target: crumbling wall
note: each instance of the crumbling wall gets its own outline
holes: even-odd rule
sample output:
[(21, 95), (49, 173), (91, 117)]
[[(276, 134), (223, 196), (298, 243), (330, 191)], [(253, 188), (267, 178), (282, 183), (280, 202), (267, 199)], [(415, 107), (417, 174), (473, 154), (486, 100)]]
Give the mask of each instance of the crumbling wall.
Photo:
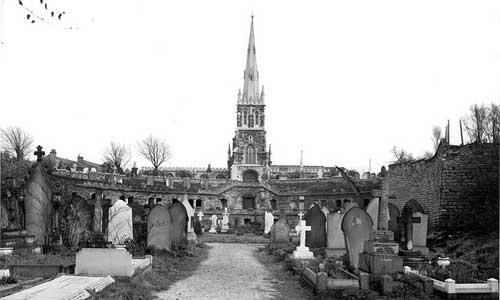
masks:
[(461, 146), (456, 146), (442, 143), (433, 158), (416, 161), (390, 165), (388, 174), (382, 185), (383, 195), (389, 202), (394, 204), (401, 210), (407, 202), (414, 199), (420, 203), (429, 217), (430, 225), (445, 228), (464, 228), (472, 224), (483, 225), (489, 224), (493, 227), (498, 228), (499, 158), (499, 144), (469, 144)]

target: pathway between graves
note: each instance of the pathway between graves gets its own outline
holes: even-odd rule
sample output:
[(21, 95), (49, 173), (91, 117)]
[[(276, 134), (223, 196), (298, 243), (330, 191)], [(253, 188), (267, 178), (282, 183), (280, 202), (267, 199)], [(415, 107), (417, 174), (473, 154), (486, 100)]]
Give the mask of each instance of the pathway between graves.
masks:
[(177, 282), (166, 291), (160, 292), (156, 295), (162, 299), (273, 299), (279, 298), (279, 292), (273, 288), (273, 280), (272, 276), (260, 262), (254, 257), (253, 252), (263, 245), (247, 244), (213, 243), (208, 243), (211, 247), (208, 258), (200, 264), (192, 276)]

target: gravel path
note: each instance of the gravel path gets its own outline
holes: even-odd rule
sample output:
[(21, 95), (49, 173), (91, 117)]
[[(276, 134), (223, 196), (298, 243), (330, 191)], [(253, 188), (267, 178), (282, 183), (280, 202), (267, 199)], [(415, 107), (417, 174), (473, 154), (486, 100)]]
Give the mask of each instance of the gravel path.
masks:
[(207, 259), (201, 263), (192, 276), (177, 282), (166, 291), (155, 294), (162, 299), (271, 299), (279, 298), (279, 292), (273, 288), (273, 282), (276, 282), (264, 266), (254, 257), (254, 252), (262, 245), (248, 244), (210, 243), (211, 248)]

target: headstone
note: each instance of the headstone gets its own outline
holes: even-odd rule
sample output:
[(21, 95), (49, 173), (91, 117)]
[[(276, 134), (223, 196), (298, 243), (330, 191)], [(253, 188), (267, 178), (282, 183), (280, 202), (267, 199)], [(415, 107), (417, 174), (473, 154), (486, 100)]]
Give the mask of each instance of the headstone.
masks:
[(299, 223), (300, 224), (295, 227), (296, 232), (300, 234), (300, 243), (298, 247), (294, 251), (292, 255), (293, 258), (300, 259), (311, 259), (313, 258), (313, 254), (306, 245), (306, 232), (311, 230), (311, 226), (306, 226), (306, 221), (302, 219), (303, 213), (301, 212), (297, 215), (299, 215)]
[(114, 244), (122, 244), (129, 239), (133, 239), (132, 216), (132, 209), (128, 206), (126, 202), (122, 200), (116, 200), (114, 204), (109, 209), (108, 220), (108, 241), (110, 241)]
[(345, 236), (346, 247), (348, 252), (350, 266), (357, 270), (359, 266), (359, 255), (363, 250), (363, 243), (369, 239), (370, 233), (373, 227), (373, 223), (369, 215), (362, 209), (358, 207), (352, 207), (345, 215), (342, 221), (342, 230)]
[(182, 203), (184, 205), (188, 217), (187, 234), (188, 241), (192, 241), (196, 240), (196, 234), (194, 233), (194, 229), (192, 223), (192, 219), (194, 216), (195, 211), (189, 202), (187, 194), (185, 194)]
[(171, 217), (166, 202), (160, 202), (151, 209), (148, 215), (148, 230), (147, 243), (148, 247), (151, 247), (160, 250), (170, 250), (171, 246), (170, 232), (171, 226)]
[(289, 241), (289, 228), (285, 221), (281, 218), (277, 223), (273, 224), (270, 231), (271, 233), (271, 243), (288, 243)]
[(201, 222), (203, 220), (203, 216), (204, 216), (203, 212), (201, 210), (199, 211), (198, 212), (197, 216), (199, 221)]
[(305, 244), (309, 247), (315, 248), (326, 247), (326, 218), (324, 214), (321, 210), (318, 205), (314, 205), (305, 215), (306, 224), (311, 227), (311, 231), (306, 233), (306, 237), (307, 243)]
[(148, 176), (147, 179), (147, 186), (153, 186), (154, 184), (154, 178), (152, 176)]
[(177, 201), (170, 205), (169, 210), (172, 222), (172, 226), (170, 232), (171, 236), (171, 240), (172, 246), (176, 246), (176, 247), (185, 245), (187, 241), (188, 217), (185, 207), (182, 203)]
[(264, 234), (268, 234), (271, 230), (272, 225), (273, 227), (274, 221), (274, 216), (271, 212), (267, 212), (266, 210), (265, 215), (265, 223)]
[(321, 211), (324, 213), (325, 217), (326, 218), (327, 218), (329, 213), (330, 213), (329, 209), (325, 206), (322, 206)]
[(413, 245), (416, 250), (422, 250), (419, 248), (426, 247), (427, 232), (428, 220), (428, 215), (420, 212), (417, 212), (413, 213), (413, 218), (421, 221), (413, 224)]
[(334, 212), (329, 214), (327, 220), (327, 248), (326, 252), (329, 257), (341, 257), (346, 253), (345, 238), (344, 234), (342, 230), (342, 220), (345, 214), (341, 213)]
[(378, 221), (378, 216), (379, 202), (379, 198), (373, 198), (368, 204), (365, 209), (368, 214), (371, 218), (373, 222), (373, 229), (375, 230), (377, 229)]
[(225, 207), (222, 219), (222, 221), (221, 226), (222, 224), (221, 232), (227, 232), (229, 229), (229, 215), (227, 211), (227, 207)]
[(343, 206), (343, 211), (345, 215), (350, 209), (354, 207), (358, 207), (357, 203), (353, 202), (345, 202)]
[(217, 231), (216, 232), (217, 225), (217, 221), (218, 219), (216, 215), (214, 215), (216, 214), (212, 215), (211, 220), (212, 224), (211, 222), (211, 229), (210, 227), (209, 233), (216, 233)]
[(388, 205), (389, 215), (388, 230), (394, 232), (394, 240), (398, 242), (400, 241), (400, 230), (398, 222), (398, 218), (400, 217), (400, 213), (398, 208), (394, 205), (394, 204), (390, 203)]

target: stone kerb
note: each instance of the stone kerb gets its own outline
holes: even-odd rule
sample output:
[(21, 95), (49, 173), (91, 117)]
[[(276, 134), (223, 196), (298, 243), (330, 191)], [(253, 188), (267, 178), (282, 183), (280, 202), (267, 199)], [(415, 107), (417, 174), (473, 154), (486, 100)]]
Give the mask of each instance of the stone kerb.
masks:
[(129, 277), (133, 276), (134, 272), (132, 261), (132, 255), (124, 248), (83, 248), (76, 254), (76, 260), (75, 275), (89, 275), (93, 276), (100, 275), (105, 275)]

